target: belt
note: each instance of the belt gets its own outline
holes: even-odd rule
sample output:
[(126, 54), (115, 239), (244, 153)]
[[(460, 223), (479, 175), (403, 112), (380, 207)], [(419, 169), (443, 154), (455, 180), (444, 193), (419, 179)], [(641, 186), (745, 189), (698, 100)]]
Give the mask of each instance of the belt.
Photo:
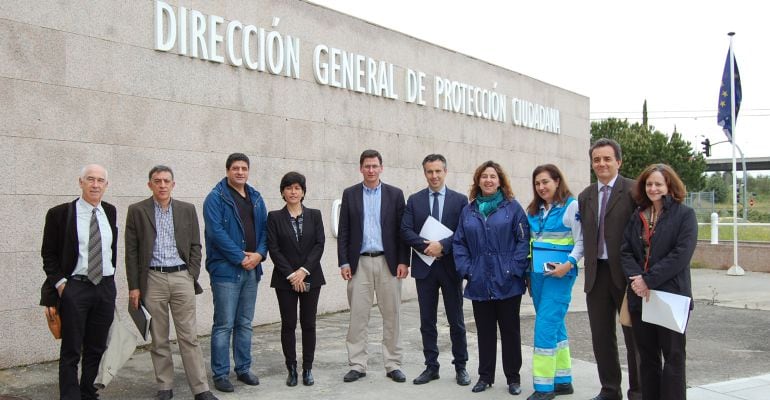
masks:
[(362, 256), (373, 257), (377, 257), (385, 255), (384, 254), (383, 250), (378, 252), (363, 252), (359, 254)]
[(170, 273), (188, 270), (186, 264), (180, 264), (182, 265), (165, 267), (157, 266), (150, 266), (149, 269), (155, 271), (163, 273)]
[[(79, 281), (87, 283), (92, 283), (88, 277), (84, 275), (74, 275), (68, 278), (69, 279)], [(113, 275), (107, 275), (109, 276), (104, 276), (102, 277), (102, 281), (110, 279), (114, 278), (113, 277)]]

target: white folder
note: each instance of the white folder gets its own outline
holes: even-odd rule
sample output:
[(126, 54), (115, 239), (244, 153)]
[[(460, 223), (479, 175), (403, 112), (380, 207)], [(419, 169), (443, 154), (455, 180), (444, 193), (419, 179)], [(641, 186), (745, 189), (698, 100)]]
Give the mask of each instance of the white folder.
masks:
[[(419, 235), (427, 240), (434, 241), (439, 241), (453, 235), (453, 231), (448, 228), (435, 218), (431, 216), (428, 216), (421, 230)], [(416, 251), (415, 252), (429, 267), (435, 261), (435, 257), (428, 256), (420, 252)]]
[(642, 299), (643, 304), (642, 311), (642, 321), (658, 325), (680, 333), (684, 333), (688, 322), (691, 299), (689, 297), (671, 293), (655, 290), (650, 290), (649, 302)]

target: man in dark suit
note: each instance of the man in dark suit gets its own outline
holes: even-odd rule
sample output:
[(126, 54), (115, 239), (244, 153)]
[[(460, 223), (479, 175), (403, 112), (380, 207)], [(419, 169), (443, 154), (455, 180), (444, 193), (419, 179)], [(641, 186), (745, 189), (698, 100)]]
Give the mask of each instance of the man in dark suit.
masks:
[[(454, 366), (456, 371), (456, 380), (459, 385), (469, 385), (470, 378), (465, 367), (468, 359), (467, 343), (463, 312), (462, 279), (456, 272), (452, 248), (452, 235), (438, 241), (427, 240), (419, 235), (429, 215), (454, 232), (457, 227), (462, 208), (469, 203), (467, 197), (446, 187), (444, 183), (447, 171), (445, 157), (439, 154), (429, 154), (421, 163), (429, 187), (413, 194), (409, 197), (401, 224), (401, 235), (406, 244), (416, 252), (411, 259), (411, 271), (416, 284), (420, 313), (422, 341), (426, 368), (412, 383), (417, 384), (424, 384), (439, 378), (439, 370), (437, 336), (437, 312), (440, 288), (450, 331)], [(435, 258), (430, 265), (416, 253)]]
[(152, 317), (150, 331), (152, 339), (151, 356), (159, 389), (156, 398), (160, 400), (170, 400), (173, 396), (174, 367), (169, 340), (169, 307), (174, 319), (182, 361), (190, 388), (196, 400), (215, 400), (216, 398), (209, 390), (202, 354), (197, 333), (195, 291), (201, 263), (201, 246), (198, 219), (194, 205), (178, 200), (172, 200), (171, 194), (175, 185), (173, 172), (169, 167), (160, 165), (150, 169), (148, 186), (152, 192), (152, 197), (129, 206), (126, 223), (125, 244), (125, 260), (131, 308), (138, 309), (141, 300)]
[[(585, 292), (594, 353), (602, 390), (593, 400), (622, 400), (621, 373), (616, 334), (617, 320), (627, 283), (620, 261), (620, 250), (625, 226), (635, 208), (635, 203), (632, 197), (633, 180), (620, 176), (618, 172), (622, 163), (622, 152), (618, 143), (610, 139), (599, 139), (591, 147), (589, 153), (598, 182), (585, 188), (578, 197), (585, 251)], [(641, 399), (638, 360), (632, 330), (628, 327), (623, 327), (629, 371), (629, 384), (628, 399)]]
[(404, 382), (406, 378), (401, 369), (403, 355), (399, 337), (400, 327), (401, 280), (408, 275), (408, 249), (400, 238), (399, 231), (404, 209), (404, 195), (400, 189), (381, 182), (379, 177), (383, 169), (381, 154), (375, 150), (365, 150), (360, 157), (360, 170), (364, 181), (343, 190), (338, 232), (338, 260), (342, 278), (347, 281), (347, 292), (351, 313), (346, 343), (351, 370), (343, 377), (345, 382), (355, 381), (366, 375), (368, 357), (367, 344), (369, 316), (375, 293), (383, 321), (383, 338), (382, 345), (386, 376), (397, 382)]
[[(116, 291), (114, 280), (117, 250), (116, 208), (110, 204), (101, 201), (108, 185), (107, 172), (101, 165), (92, 164), (84, 167), (79, 178), (81, 196), (73, 202), (61, 204), (47, 211), (41, 251), (46, 279), (42, 287), (40, 304), (45, 306), (47, 315), (59, 313), (61, 318), (61, 343), (59, 367), (59, 380), (60, 398), (69, 400), (98, 399), (94, 383), (100, 362), (106, 346), (108, 332), (114, 317)], [(82, 348), (82, 374), (78, 381), (78, 365), (81, 359)]]

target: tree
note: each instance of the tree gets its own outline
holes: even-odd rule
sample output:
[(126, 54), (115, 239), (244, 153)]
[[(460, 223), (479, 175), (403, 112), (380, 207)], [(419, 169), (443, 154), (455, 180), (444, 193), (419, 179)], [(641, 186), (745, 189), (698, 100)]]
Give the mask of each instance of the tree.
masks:
[(648, 119), (647, 106), (647, 102), (645, 98), (643, 105), (642, 116), (642, 124), (645, 129), (649, 128), (648, 127)]
[(702, 189), (705, 183), (704, 174), (706, 167), (706, 162), (702, 155), (693, 150), (690, 142), (686, 141), (678, 131), (669, 136), (650, 127), (637, 123), (630, 124), (627, 120), (620, 120), (611, 118), (606, 120), (591, 123), (592, 142), (604, 137), (616, 140), (621, 146), (623, 153), (622, 173), (627, 177), (636, 178), (647, 165), (658, 163), (664, 163), (670, 165), (682, 179), (689, 191), (696, 191)]
[(716, 173), (711, 175), (706, 178), (704, 187), (702, 191), (713, 191), (715, 197), (714, 199), (715, 203), (724, 203), (728, 201), (728, 195), (730, 192), (730, 186), (727, 185), (719, 173)]

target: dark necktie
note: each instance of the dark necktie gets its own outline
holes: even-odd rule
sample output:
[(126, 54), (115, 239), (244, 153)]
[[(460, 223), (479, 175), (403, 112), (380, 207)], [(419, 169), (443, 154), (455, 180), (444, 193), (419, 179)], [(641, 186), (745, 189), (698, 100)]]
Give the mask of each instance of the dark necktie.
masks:
[(90, 281), (95, 285), (99, 284), (102, 279), (102, 247), (100, 230), (96, 215), (96, 207), (92, 211), (92, 215), (90, 221), (88, 252), (88, 269), (87, 274)]
[(597, 241), (598, 245), (597, 250), (598, 248), (597, 254), (600, 255), (602, 254), (605, 247), (605, 231), (604, 227), (606, 210), (608, 199), (610, 196), (611, 190), (610, 186), (605, 185), (600, 189), (601, 197), (599, 215), (598, 239)]
[(431, 215), (433, 217), (439, 221), (441, 221), (439, 211), (439, 197), (440, 193), (438, 192), (434, 192), (432, 193), (433, 197), (433, 203)]

